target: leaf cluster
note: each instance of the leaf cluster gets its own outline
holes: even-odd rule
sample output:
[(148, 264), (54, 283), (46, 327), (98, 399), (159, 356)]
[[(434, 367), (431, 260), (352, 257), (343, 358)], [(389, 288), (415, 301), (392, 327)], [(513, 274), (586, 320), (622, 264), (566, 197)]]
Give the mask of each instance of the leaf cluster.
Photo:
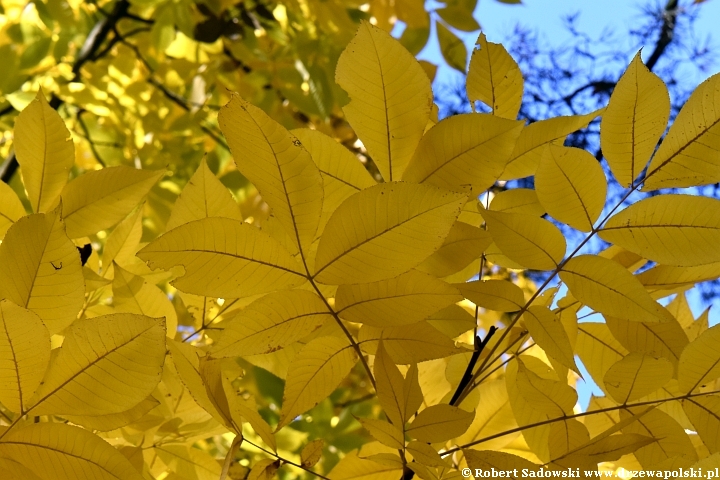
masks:
[[(13, 135), (30, 214), (10, 186), (0, 183), (0, 412), (0, 464), (7, 479), (271, 478), (304, 475), (335, 479), (384, 478), (458, 479), (462, 468), (628, 470), (718, 466), (720, 328), (692, 315), (683, 294), (696, 283), (720, 276), (720, 200), (662, 192), (617, 211), (630, 194), (720, 182), (720, 75), (700, 84), (657, 147), (666, 128), (670, 106), (665, 85), (635, 56), (604, 109), (584, 115), (554, 118), (527, 125), (517, 119), (524, 82), (510, 54), (481, 35), (470, 62), (467, 93), (493, 110), (436, 121), (429, 78), (410, 52), (383, 30), (364, 21), (338, 60), (335, 80), (351, 99), (343, 111), (377, 167), (379, 181), (340, 142), (316, 129), (290, 130), (238, 94), (220, 109), (218, 122), (240, 173), (254, 184), (269, 212), (261, 221), (248, 217), (203, 159), (171, 210), (166, 233), (144, 240), (145, 199), (166, 171), (115, 166), (88, 171), (69, 180), (74, 148), (66, 125), (40, 92), (18, 118)], [(626, 191), (620, 203), (606, 206), (607, 177), (590, 152), (562, 145), (565, 138), (598, 117), (609, 170)], [(581, 363), (603, 392), (584, 413), (575, 411)], [(535, 187), (479, 197), (498, 181), (535, 176)], [(549, 216), (586, 235), (572, 249)], [(596, 235), (612, 245), (598, 255), (583, 253), (582, 247)], [(546, 282), (537, 286), (520, 274), (527, 270), (547, 272)], [(584, 311), (601, 315), (605, 322), (578, 322)], [(93, 252), (82, 259), (77, 248), (89, 244)]]

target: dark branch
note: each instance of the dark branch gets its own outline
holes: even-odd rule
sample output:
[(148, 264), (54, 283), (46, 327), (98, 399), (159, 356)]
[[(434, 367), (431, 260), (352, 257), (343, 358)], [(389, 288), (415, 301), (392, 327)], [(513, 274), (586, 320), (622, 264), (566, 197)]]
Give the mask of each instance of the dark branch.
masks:
[(471, 358), (461, 379), (449, 404), (455, 406), (462, 394), (469, 384), (472, 379), (474, 368), (482, 352), (494, 334), (497, 330), (495, 326), (491, 326), (483, 341), (476, 337), (476, 347), (472, 354)]
[(658, 40), (652, 53), (646, 64), (649, 70), (653, 70), (658, 61), (674, 38), (674, 32), (676, 24), (676, 20), (678, 15), (678, 0), (669, 0), (663, 12), (663, 22)]

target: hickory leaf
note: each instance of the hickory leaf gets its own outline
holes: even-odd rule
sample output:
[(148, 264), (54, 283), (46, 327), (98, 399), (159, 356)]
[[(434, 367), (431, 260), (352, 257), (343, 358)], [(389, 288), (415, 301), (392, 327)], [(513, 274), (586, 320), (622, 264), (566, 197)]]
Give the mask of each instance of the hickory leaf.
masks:
[(299, 340), (320, 327), (327, 320), (331, 319), (331, 314), (323, 301), (314, 293), (302, 290), (292, 290), (268, 294), (252, 303), (227, 320), (227, 326), (220, 340), (209, 352), (216, 357), (225, 357), (253, 355), (273, 352)]
[(230, 147), (239, 170), (256, 185), (263, 198), (272, 208), (275, 216), (298, 248), (305, 254), (318, 228), (323, 200), (322, 180), (319, 171), (308, 152), (297, 139), (260, 109), (250, 104), (238, 96), (234, 96), (230, 102), (220, 111), (218, 121)]
[(467, 95), (472, 105), (477, 100), (481, 101), (490, 107), (494, 115), (505, 118), (516, 119), (522, 101), (523, 93), (523, 81), (522, 74), (517, 64), (502, 45), (488, 42), (484, 33), (481, 33), (476, 43), (480, 48), (473, 51), (470, 61), (467, 79)]
[(346, 320), (379, 327), (388, 327), (406, 325), (416, 323), (444, 308), (463, 299), (456, 288), (427, 274), (412, 270), (392, 279), (372, 283), (351, 285), (342, 285), (337, 289), (335, 306), (338, 314)]
[(622, 186), (627, 187), (631, 185), (647, 164), (661, 135), (665, 130), (670, 112), (670, 100), (667, 89), (662, 80), (644, 65), (639, 51), (614, 88), (609, 104), (602, 118), (600, 139), (602, 151), (615, 177)]
[(29, 400), (41, 383), (46, 369), (50, 360), (50, 334), (40, 318), (33, 312), (18, 306), (7, 300), (1, 300), (0, 305), (0, 402), (12, 412), (22, 413), (27, 410)]
[(55, 423), (39, 423), (12, 431), (0, 440), (0, 458), (10, 458), (17, 461), (40, 478), (51, 478), (59, 480), (139, 480), (143, 478), (125, 457), (108, 443), (90, 432), (77, 427)]
[[(165, 319), (155, 319), (135, 314), (114, 314), (76, 321), (67, 332), (62, 346), (50, 365), (41, 386), (29, 402), (30, 408), (35, 415), (100, 415), (118, 413), (133, 407), (146, 398), (159, 382), (165, 358)], [(92, 395), (85, 394), (89, 390), (93, 391)]]
[(85, 286), (78, 251), (65, 233), (65, 226), (57, 211), (43, 214), (36, 214), (21, 218), (10, 228), (0, 248), (0, 298), (5, 298), (20, 306), (36, 313), (43, 321), (52, 334), (58, 333), (73, 322), (84, 302)]
[(389, 182), (400, 179), (421, 138), (430, 115), (432, 96), (429, 79), (416, 60), (401, 44), (387, 33), (367, 22), (362, 22), (355, 36), (338, 60), (335, 80), (351, 97), (351, 102), (342, 108), (345, 115), (368, 150), (384, 179)]
[(720, 181), (718, 166), (720, 162), (720, 146), (718, 132), (720, 128), (720, 75), (716, 74), (706, 80), (697, 87), (681, 110), (649, 165), (644, 183), (644, 190), (655, 190), (659, 188), (682, 187), (711, 184)]
[(243, 221), (240, 210), (229, 192), (208, 167), (204, 157), (196, 171), (190, 179), (175, 203), (170, 217), (166, 225), (168, 231), (176, 227), (192, 221), (210, 217), (223, 217)]
[[(173, 283), (179, 290), (199, 295), (238, 298), (300, 285), (305, 281), (302, 266), (278, 243), (266, 234), (246, 223), (224, 218), (205, 218), (181, 226), (163, 235), (138, 252), (138, 256), (147, 262), (151, 268), (170, 268), (180, 264), (186, 273)], [(217, 265), (224, 261), (224, 268), (218, 272)]]
[(418, 183), (425, 183), (452, 190), (461, 191), (468, 187), (477, 192), (483, 192), (496, 181), (504, 169), (522, 127), (522, 123), (484, 114), (465, 114), (450, 117), (441, 121), (429, 130), (421, 140), (403, 176), (403, 181)]
[(117, 166), (89, 172), (74, 179), (66, 185), (62, 192), (63, 218), (67, 226), (67, 233), (70, 238), (78, 238), (93, 234), (115, 225), (129, 214), (142, 200), (161, 177), (165, 175), (165, 171), (140, 170), (124, 166)]
[(24, 183), (33, 211), (37, 213), (47, 212), (55, 207), (61, 192), (68, 181), (69, 172), (75, 161), (75, 153), (70, 133), (61, 117), (48, 103), (42, 91), (39, 91), (35, 99), (18, 115), (14, 129), (16, 155), (21, 168)]
[(601, 238), (614, 243), (653, 261), (672, 266), (694, 266), (718, 262), (720, 258), (716, 245), (720, 240), (720, 200), (688, 195), (661, 195), (642, 200), (611, 217), (600, 233)]
[(320, 240), (316, 257), (314, 278), (324, 284), (351, 284), (372, 282), (394, 277), (416, 266), (441, 246), (466, 200), (466, 196), (429, 186), (404, 183), (385, 183), (364, 190), (348, 198), (335, 212), (330, 219)]
[(284, 391), (282, 408), (278, 428), (285, 426), (294, 420), (296, 416), (308, 410), (330, 395), (345, 377), (357, 361), (356, 353), (348, 342), (334, 337), (322, 337), (307, 343), (297, 356), (295, 361), (290, 367)]

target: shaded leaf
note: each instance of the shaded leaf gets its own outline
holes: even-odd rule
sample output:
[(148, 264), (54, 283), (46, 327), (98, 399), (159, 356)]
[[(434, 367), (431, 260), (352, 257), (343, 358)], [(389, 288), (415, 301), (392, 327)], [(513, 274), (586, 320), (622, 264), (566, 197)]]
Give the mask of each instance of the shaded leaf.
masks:
[(72, 180), (62, 191), (63, 219), (67, 226), (67, 233), (70, 238), (78, 238), (94, 234), (115, 225), (129, 214), (142, 200), (159, 179), (167, 173), (163, 170), (140, 170), (125, 166), (116, 166), (88, 172)]

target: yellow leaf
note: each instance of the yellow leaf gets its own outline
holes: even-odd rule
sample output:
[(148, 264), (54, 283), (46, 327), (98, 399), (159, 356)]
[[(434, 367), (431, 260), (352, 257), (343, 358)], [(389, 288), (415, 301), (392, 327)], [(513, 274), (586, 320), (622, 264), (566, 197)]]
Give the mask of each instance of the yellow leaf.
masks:
[(35, 415), (57, 414), (80, 415), (102, 415), (122, 412), (136, 405), (148, 396), (159, 382), (165, 357), (165, 320), (130, 314), (113, 314), (89, 319), (76, 321), (68, 330), (62, 345), (47, 371), (43, 384), (36, 392), (30, 403), (34, 405), (31, 409)]
[(311, 468), (316, 465), (321, 458), (324, 445), (324, 441), (321, 439), (316, 439), (307, 443), (303, 448), (301, 452), (301, 463), (303, 467), (307, 468)]
[(161, 236), (142, 249), (137, 255), (148, 263), (151, 269), (160, 268), (169, 269), (177, 265), (184, 266), (185, 274), (171, 283), (178, 289), (193, 294), (224, 298), (240, 298), (299, 285), (305, 282), (303, 268), (282, 246), (266, 234), (249, 224), (225, 218), (206, 218), (183, 225)]
[(396, 449), (404, 449), (404, 444), (403, 431), (391, 423), (384, 420), (359, 418), (357, 419), (364, 428), (377, 440), (387, 446)]
[(468, 412), (459, 408), (443, 404), (433, 405), (421, 411), (407, 428), (406, 433), (412, 438), (429, 443), (444, 442), (459, 436), (463, 434), (469, 427), (475, 416), (475, 412)]
[(183, 224), (196, 220), (209, 217), (223, 217), (243, 221), (239, 207), (228, 190), (217, 178), (208, 167), (204, 157), (198, 168), (186, 185), (175, 203), (166, 227), (168, 231)]
[(628, 352), (612, 335), (607, 327), (604, 323), (591, 323), (582, 323), (578, 325), (578, 335), (575, 348), (583, 364), (591, 375), (597, 385), (604, 387), (603, 380), (608, 369), (614, 364), (622, 359)]
[(535, 185), (539, 201), (552, 217), (577, 229), (584, 232), (590, 232), (602, 211), (606, 200), (607, 184), (603, 170), (598, 161), (588, 152), (582, 149), (549, 145), (549, 155), (544, 155), (535, 176)]
[(377, 183), (360, 161), (353, 153), (336, 140), (319, 131), (305, 128), (291, 131), (301, 142), (310, 154), (322, 177), (324, 196), (321, 216), (318, 229), (318, 234), (322, 232), (330, 216), (342, 202), (356, 192), (372, 186)]
[(347, 199), (335, 212), (330, 219), (320, 240), (315, 265), (315, 278), (320, 282), (328, 284), (344, 284), (367, 283), (394, 277), (416, 266), (440, 247), (459, 214), (467, 197), (430, 186), (401, 183), (384, 183), (364, 190)]
[(300, 351), (295, 360), (290, 366), (287, 377), (283, 396), (283, 400), (278, 429), (290, 423), (299, 415), (312, 408), (333, 392), (353, 367), (357, 359), (355, 352), (345, 339), (341, 339), (334, 337), (321, 337), (310, 342)]
[(432, 446), (418, 441), (412, 441), (407, 444), (406, 451), (411, 454), (414, 460), (427, 467), (434, 467), (447, 468), (449, 467), (448, 463), (444, 460)]
[(171, 339), (175, 336), (178, 321), (175, 309), (165, 293), (156, 286), (149, 283), (139, 276), (135, 275), (114, 263), (113, 302), (119, 312), (139, 314), (154, 318), (165, 317), (167, 334)]
[(587, 427), (576, 419), (568, 419), (555, 422), (550, 425), (549, 446), (550, 459), (554, 462), (580, 447), (591, 440)]
[(651, 323), (669, 321), (672, 317), (664, 308), (652, 299), (637, 279), (629, 272), (615, 261), (591, 255), (582, 255), (571, 259), (565, 264), (559, 275), (566, 284), (575, 298), (598, 312), (627, 320)]
[(604, 383), (607, 391), (618, 403), (624, 404), (643, 397), (663, 387), (671, 378), (673, 374), (672, 364), (664, 358), (657, 359), (642, 353), (632, 352), (609, 368), (604, 377)]
[(255, 432), (273, 451), (277, 450), (276, 442), (271, 428), (259, 413), (255, 398), (251, 395), (246, 399), (242, 397), (239, 393), (235, 392), (231, 385), (229, 380), (225, 377), (223, 380), (224, 391), (227, 398), (231, 415), (236, 425), (241, 425), (240, 418), (249, 423)]
[(425, 272), (440, 278), (456, 273), (466, 267), (474, 260), (480, 257), (492, 242), (492, 238), (485, 230), (457, 221), (453, 226), (439, 249), (417, 266), (417, 270)]
[(160, 404), (158, 400), (151, 396), (149, 396), (133, 407), (123, 412), (105, 415), (64, 415), (64, 418), (75, 424), (80, 425), (88, 429), (103, 432), (111, 431), (128, 425), (139, 420)]
[(55, 207), (59, 196), (68, 179), (69, 170), (73, 166), (75, 158), (74, 147), (70, 133), (61, 117), (47, 102), (40, 90), (36, 97), (17, 117), (14, 132), (14, 146), (18, 163), (20, 166), (24, 185), (34, 212), (39, 213), (46, 212)]
[(8, 457), (18, 462), (42, 479), (65, 480), (142, 480), (143, 478), (131, 464), (119, 451), (97, 436), (80, 428), (59, 423), (38, 423), (9, 432), (0, 442), (0, 457)]
[(661, 136), (665, 130), (670, 112), (670, 100), (667, 89), (663, 81), (643, 64), (639, 51), (614, 88), (608, 106), (601, 122), (600, 132), (601, 148), (610, 168), (618, 182), (625, 187), (630, 187), (647, 164)]
[(549, 143), (564, 139), (567, 135), (585, 127), (595, 118), (603, 112), (598, 110), (585, 115), (557, 117), (538, 121), (529, 125), (523, 129), (518, 138), (513, 151), (503, 173), (500, 177), (501, 180), (511, 180), (534, 175), (544, 154), (547, 154), (546, 148)]
[(465, 297), (480, 307), (490, 310), (505, 312), (514, 312), (520, 310), (525, 303), (523, 292), (518, 286), (511, 282), (506, 280), (487, 280), (483, 281), (474, 281), (455, 285)]
[(409, 369), (406, 377), (404, 378), (395, 364), (386, 351), (383, 342), (380, 342), (376, 351), (373, 369), (377, 385), (377, 394), (379, 402), (389, 420), (395, 425), (403, 426), (420, 406), (423, 400), (423, 395), (418, 382), (418, 371), (416, 366)]
[(720, 95), (720, 75), (716, 74), (707, 79), (697, 87), (679, 113), (649, 165), (643, 190), (655, 190), (659, 188), (684, 187), (711, 184), (720, 181), (718, 170), (720, 163)]
[(710, 328), (697, 337), (694, 341), (688, 344), (683, 351), (679, 362), (678, 375), (679, 387), (682, 392), (691, 392), (706, 381), (713, 380), (720, 377), (720, 351), (717, 347), (720, 337), (720, 324)]
[(121, 265), (125, 265), (135, 258), (135, 254), (141, 239), (142, 233), (142, 214), (144, 205), (141, 205), (136, 212), (132, 214), (118, 224), (108, 237), (103, 249), (102, 260), (103, 274), (106, 276), (113, 261)]
[(523, 92), (523, 77), (518, 65), (501, 44), (487, 42), (485, 34), (481, 33), (476, 43), (481, 47), (472, 52), (467, 79), (467, 96), (473, 106), (478, 99), (491, 108), (494, 115), (505, 118), (516, 119), (522, 102)]
[(2, 471), (6, 478), (6, 480), (43, 480), (21, 464), (11, 459), (0, 457), (0, 471)]
[(654, 443), (656, 439), (643, 435), (628, 433), (629, 434), (614, 435), (600, 439), (601, 440), (592, 439), (589, 445), (577, 450), (563, 459), (563, 465), (570, 467), (575, 467), (583, 461), (595, 468), (599, 462), (614, 461), (647, 445)]
[(502, 172), (512, 152), (516, 140), (522, 129), (522, 122), (509, 120), (486, 114), (463, 114), (446, 118), (430, 129), (420, 142), (402, 178), (406, 181), (416, 183), (426, 183), (451, 190), (462, 191), (468, 187), (479, 193), (492, 186)]
[(551, 416), (556, 417), (572, 414), (573, 408), (577, 402), (577, 392), (563, 381), (559, 381), (543, 378), (526, 367), (522, 360), (518, 357), (518, 370), (516, 380), (519, 393), (536, 409)]
[[(621, 430), (626, 434), (634, 433), (657, 440), (635, 451), (634, 455), (645, 470), (650, 470), (662, 461), (675, 456), (686, 456), (684, 466), (688, 467), (697, 461), (697, 453), (687, 434), (681, 426), (668, 415), (658, 409), (654, 409)], [(620, 410), (621, 418), (633, 415), (634, 410)]]
[(688, 343), (688, 337), (678, 322), (674, 318), (662, 323), (648, 323), (624, 320), (610, 316), (605, 316), (606, 324), (616, 339), (627, 349), (634, 352), (642, 352), (657, 358), (662, 357), (670, 361), (676, 367), (683, 350)]
[[(483, 382), (477, 387), (478, 397), (482, 399), (482, 405), (476, 409), (475, 417), (471, 425), (465, 433), (456, 439), (457, 443), (461, 445), (517, 428), (518, 424), (508, 401), (508, 394), (505, 384), (505, 379), (497, 379)], [(492, 449), (500, 449), (519, 436), (521, 432), (516, 432), (481, 443), (483, 448)]]
[(457, 305), (452, 305), (428, 317), (425, 321), (449, 338), (454, 338), (471, 329), (476, 325), (476, 319), (463, 308)]
[(507, 478), (514, 478), (516, 479), (523, 478), (522, 474), (518, 475), (516, 471), (521, 472), (524, 470), (535, 472), (542, 468), (538, 465), (533, 463), (526, 459), (513, 454), (497, 451), (484, 450), (480, 451), (467, 449), (463, 449), (463, 454), (465, 455), (468, 465), (474, 472), (479, 470), (480, 472), (484, 473), (494, 468), (499, 471), (511, 471), (511, 475)]
[(199, 351), (196, 347), (185, 343), (174, 341), (168, 341), (167, 346), (177, 373), (190, 394), (197, 404), (201, 407), (216, 420), (230, 430), (234, 430), (235, 428), (227, 400), (224, 403), (225, 409), (218, 407), (218, 402), (212, 398), (201, 373), (200, 359), (198, 355)]
[(12, 412), (23, 414), (27, 409), (28, 401), (42, 381), (50, 359), (50, 335), (42, 320), (32, 311), (19, 307), (7, 300), (1, 300), (0, 305), (0, 403)]
[(39, 315), (52, 334), (58, 333), (74, 321), (84, 302), (85, 290), (83, 273), (77, 249), (65, 233), (65, 226), (56, 211), (43, 214), (36, 214), (21, 218), (9, 229), (3, 242), (0, 246), (0, 298), (6, 298), (17, 305), (28, 309)]
[(440, 22), (435, 23), (440, 49), (443, 57), (449, 66), (464, 74), (466, 70), (467, 62), (467, 49), (463, 41)]
[[(656, 266), (637, 275), (637, 277), (646, 288), (651, 291), (655, 291), (672, 290), (678, 288), (687, 289), (684, 287), (690, 287), (697, 283), (714, 279), (720, 277), (720, 262), (711, 264), (694, 267), (677, 267), (661, 265)], [(665, 295), (668, 295), (675, 292), (671, 292)]]
[(170, 470), (179, 474), (184, 478), (190, 478), (198, 480), (216, 480), (220, 478), (221, 468), (220, 464), (209, 454), (199, 449), (182, 445), (161, 445), (154, 449), (160, 459), (167, 465)]
[(233, 96), (230, 102), (222, 108), (218, 116), (219, 125), (227, 140), (239, 171), (256, 186), (262, 197), (270, 206), (275, 216), (293, 242), (302, 252), (306, 252), (313, 240), (319, 223), (323, 200), (322, 180), (318, 169), (313, 162), (309, 153), (296, 138), (263, 111), (238, 96)]
[(568, 336), (562, 324), (557, 316), (546, 307), (540, 306), (530, 306), (527, 311), (523, 314), (523, 319), (533, 340), (551, 357), (559, 362), (566, 367), (576, 372), (580, 375), (578, 368), (575, 364), (573, 350)]
[(214, 357), (229, 357), (253, 355), (273, 352), (299, 340), (322, 326), (325, 321), (331, 318), (330, 310), (316, 294), (303, 290), (287, 290), (266, 295), (247, 306), (233, 317), (226, 319), (227, 325), (219, 340), (210, 351)]
[(609, 220), (600, 233), (601, 238), (656, 262), (673, 266), (696, 266), (720, 261), (717, 245), (720, 241), (720, 200), (690, 195), (661, 195), (641, 200), (615, 215)]
[(397, 480), (402, 473), (402, 469), (394, 465), (385, 465), (361, 458), (359, 458), (355, 452), (346, 455), (333, 468), (327, 476), (333, 480)]
[(515, 188), (506, 190), (500, 192), (492, 198), (490, 205), (491, 210), (500, 212), (519, 213), (540, 216), (546, 213), (545, 208), (540, 204), (536, 191), (531, 189), (523, 188)]
[(280, 461), (271, 459), (261, 459), (253, 466), (247, 477), (247, 480), (270, 480), (274, 478), (277, 471), (280, 466)]
[(124, 166), (116, 166), (88, 172), (72, 180), (62, 191), (63, 219), (67, 226), (67, 230), (69, 238), (78, 238), (91, 235), (115, 225), (129, 214), (141, 201), (160, 178), (166, 174), (165, 170), (140, 170)]
[(20, 218), (25, 215), (25, 209), (22, 204), (17, 195), (10, 186), (3, 182), (0, 182), (0, 240), (4, 237), (9, 227)]
[(496, 212), (486, 210), (482, 212), (487, 224), (491, 236), (504, 255), (523, 266), (527, 268), (539, 270), (550, 270), (555, 269), (566, 253), (566, 243), (564, 237), (557, 227), (547, 220), (530, 215), (514, 213)]
[(716, 453), (720, 451), (720, 399), (716, 396), (705, 396), (699, 397), (689, 398), (682, 400), (683, 409), (692, 423), (703, 442), (707, 446), (711, 453)]
[(408, 325), (416, 323), (444, 308), (462, 300), (462, 297), (456, 288), (428, 274), (412, 270), (395, 278), (367, 284), (342, 285), (337, 289), (335, 310), (345, 320), (379, 327)]
[(419, 142), (429, 118), (432, 95), (429, 79), (414, 57), (395, 39), (385, 32), (367, 22), (362, 22), (355, 36), (342, 53), (338, 61), (335, 80), (350, 96), (351, 102), (342, 108), (346, 117), (369, 152), (385, 181), (398, 180), (402, 175)]
[(381, 328), (365, 325), (359, 331), (359, 342), (365, 351), (374, 354), (381, 338), (390, 357), (398, 364), (411, 364), (444, 357), (464, 351), (455, 346), (453, 341), (428, 324), (426, 320), (413, 324), (412, 328), (404, 327), (393, 327)]

